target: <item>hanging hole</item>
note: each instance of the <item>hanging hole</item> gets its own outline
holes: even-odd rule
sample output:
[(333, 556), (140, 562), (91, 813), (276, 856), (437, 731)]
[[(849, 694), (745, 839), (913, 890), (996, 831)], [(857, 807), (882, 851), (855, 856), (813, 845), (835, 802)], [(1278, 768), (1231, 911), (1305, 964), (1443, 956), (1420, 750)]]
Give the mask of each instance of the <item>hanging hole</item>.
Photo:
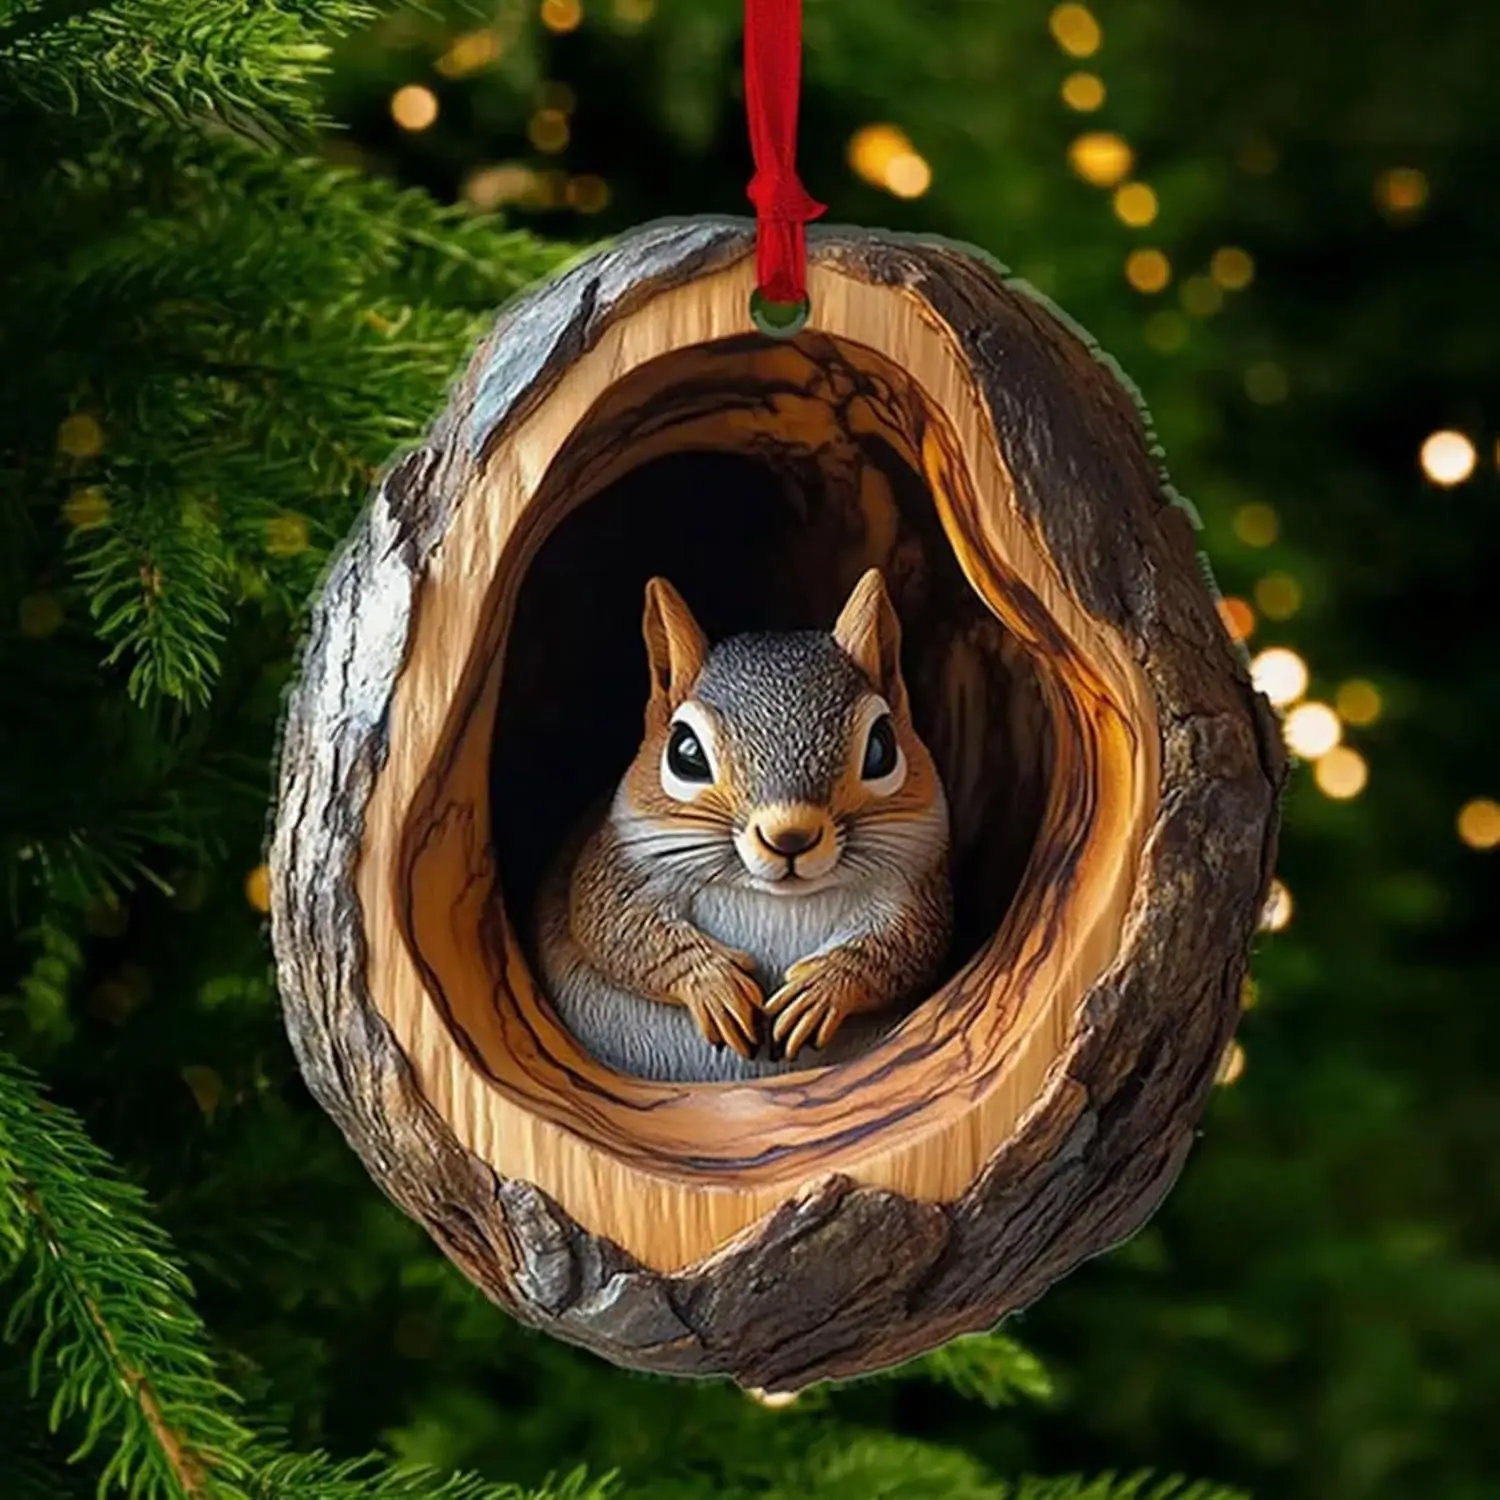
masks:
[(801, 331), (807, 322), (810, 310), (810, 299), (805, 295), (796, 302), (777, 302), (767, 298), (758, 287), (751, 293), (749, 308), (752, 321), (760, 332), (770, 337), (784, 339), (793, 337)]

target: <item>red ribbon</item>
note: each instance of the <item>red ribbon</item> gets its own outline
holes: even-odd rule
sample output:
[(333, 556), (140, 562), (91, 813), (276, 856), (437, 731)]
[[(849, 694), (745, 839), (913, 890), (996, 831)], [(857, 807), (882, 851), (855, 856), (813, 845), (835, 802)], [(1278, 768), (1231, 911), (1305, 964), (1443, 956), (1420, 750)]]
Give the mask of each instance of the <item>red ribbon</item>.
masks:
[(749, 130), (755, 173), (746, 191), (757, 212), (757, 277), (762, 296), (772, 303), (800, 303), (806, 295), (805, 224), (826, 210), (808, 194), (797, 174), (795, 164), (801, 57), (801, 0), (745, 0), (745, 88)]

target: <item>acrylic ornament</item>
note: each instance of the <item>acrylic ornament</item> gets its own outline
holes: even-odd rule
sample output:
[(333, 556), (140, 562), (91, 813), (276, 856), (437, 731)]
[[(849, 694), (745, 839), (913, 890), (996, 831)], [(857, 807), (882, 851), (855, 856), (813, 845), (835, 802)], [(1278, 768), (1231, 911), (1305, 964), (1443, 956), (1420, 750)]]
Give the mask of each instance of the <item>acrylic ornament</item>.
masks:
[[(654, 224), (615, 242), (505, 309), (424, 442), (392, 466), (321, 591), (284, 735), (272, 868), (272, 929), (288, 1027), (307, 1082), (381, 1185), (483, 1291), (517, 1317), (623, 1364), (783, 1391), (892, 1364), (1027, 1305), (1078, 1263), (1129, 1236), (1157, 1206), (1180, 1170), (1238, 1016), (1240, 984), (1270, 878), (1283, 757), (1274, 721), (1218, 617), (1186, 509), (1172, 493), (1133, 391), (1075, 326), (977, 252), (932, 240), (833, 228), (808, 232), (807, 323), (792, 337), (769, 338), (750, 324), (755, 234), (746, 220)], [(645, 681), (638, 612), (645, 578), (664, 573), (702, 608), (706, 630), (823, 626), (867, 567), (881, 567), (902, 620), (912, 705), (950, 793), (959, 935), (948, 977), (880, 1043), (852, 1061), (743, 1084), (653, 1084), (602, 1068), (560, 1026), (537, 988), (521, 935), (541, 870), (573, 817), (633, 754)]]

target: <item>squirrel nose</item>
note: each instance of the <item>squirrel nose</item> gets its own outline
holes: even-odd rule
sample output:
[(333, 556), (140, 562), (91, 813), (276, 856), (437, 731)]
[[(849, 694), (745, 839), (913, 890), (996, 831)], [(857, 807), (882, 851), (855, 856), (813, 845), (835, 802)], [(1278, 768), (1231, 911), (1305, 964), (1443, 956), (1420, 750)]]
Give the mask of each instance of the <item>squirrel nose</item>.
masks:
[(808, 827), (796, 825), (785, 825), (768, 832), (757, 824), (755, 831), (760, 842), (773, 853), (790, 858), (794, 858), (810, 850), (822, 839), (822, 827)]

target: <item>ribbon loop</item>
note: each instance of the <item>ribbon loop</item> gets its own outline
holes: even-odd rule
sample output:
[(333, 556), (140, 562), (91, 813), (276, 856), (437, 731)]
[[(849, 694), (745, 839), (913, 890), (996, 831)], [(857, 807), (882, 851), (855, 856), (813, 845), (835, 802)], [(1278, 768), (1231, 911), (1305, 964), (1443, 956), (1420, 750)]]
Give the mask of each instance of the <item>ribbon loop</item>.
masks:
[(750, 140), (756, 171), (746, 191), (757, 212), (757, 277), (761, 296), (775, 303), (800, 303), (806, 299), (805, 224), (826, 210), (808, 194), (795, 169), (795, 158), (801, 63), (801, 0), (745, 0), (745, 86)]

